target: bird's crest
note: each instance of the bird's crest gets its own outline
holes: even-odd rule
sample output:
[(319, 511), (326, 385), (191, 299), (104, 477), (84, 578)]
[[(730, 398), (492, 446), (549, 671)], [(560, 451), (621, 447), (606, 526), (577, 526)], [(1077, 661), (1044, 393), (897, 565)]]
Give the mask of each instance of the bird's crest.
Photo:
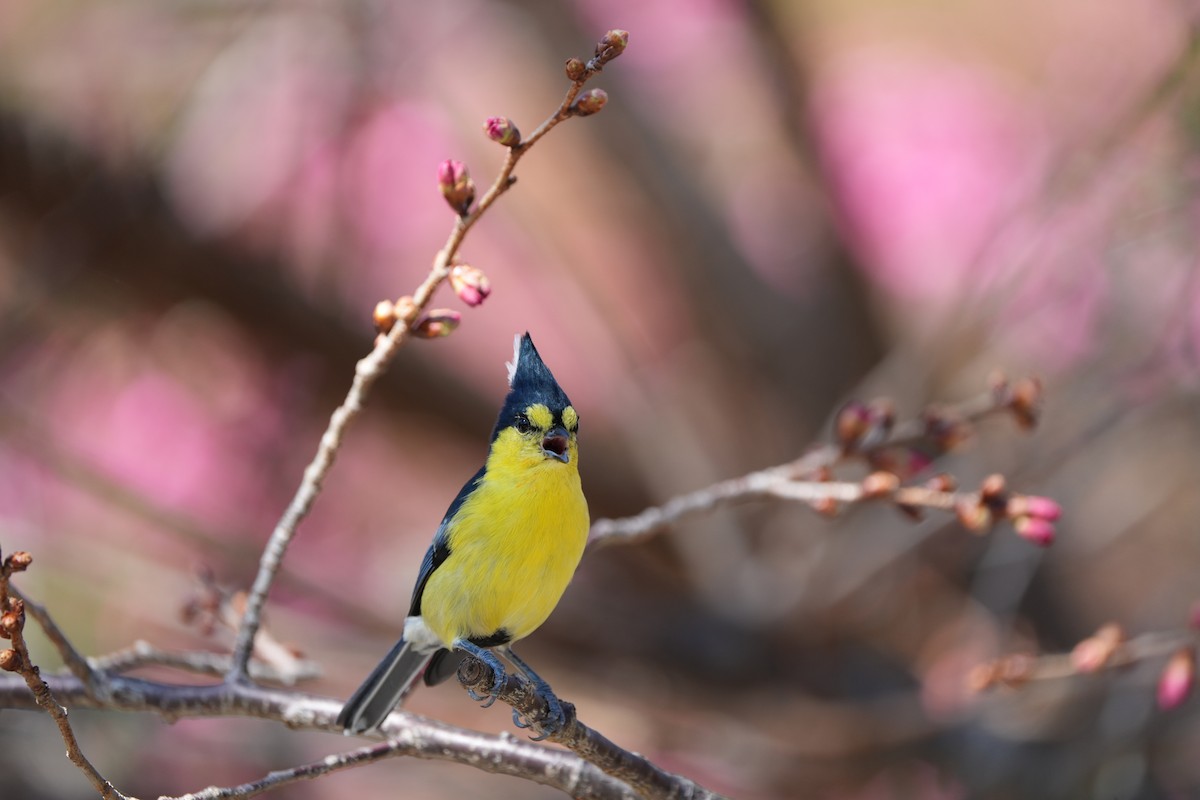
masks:
[(522, 412), (530, 405), (537, 403), (545, 404), (552, 412), (558, 412), (570, 405), (570, 401), (542, 360), (529, 334), (514, 336), (514, 359), (507, 363), (509, 391), (497, 425), (497, 430), (510, 424), (513, 415)]

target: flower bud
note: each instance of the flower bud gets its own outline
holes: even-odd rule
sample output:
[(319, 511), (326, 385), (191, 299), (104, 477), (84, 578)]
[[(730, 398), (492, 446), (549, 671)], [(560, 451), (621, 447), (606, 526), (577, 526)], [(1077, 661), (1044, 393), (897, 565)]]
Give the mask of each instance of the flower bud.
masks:
[(15, 672), (21, 669), (21, 659), (18, 653), (12, 649), (0, 650), (0, 670), (11, 672)]
[(478, 269), (462, 263), (452, 268), (449, 278), (452, 288), (462, 301), (472, 307), (482, 304), (491, 291), (490, 282), (484, 273)]
[(626, 49), (629, 38), (629, 32), (619, 29), (614, 29), (607, 32), (597, 44), (595, 50), (595, 56), (596, 68), (601, 67), (608, 62), (617, 57)]
[(491, 140), (510, 148), (520, 143), (520, 133), (517, 127), (506, 117), (499, 116), (488, 118), (484, 124), (484, 131)]
[(474, 200), (476, 191), (475, 185), (465, 165), (461, 162), (454, 160), (446, 160), (439, 165), (438, 172), (438, 184), (443, 195), (453, 210), (461, 216), (467, 214)]
[(861, 486), (864, 499), (878, 499), (891, 496), (900, 486), (900, 478), (891, 472), (877, 471), (867, 476), (862, 482)]
[(868, 407), (863, 403), (857, 400), (848, 400), (836, 413), (834, 421), (834, 437), (844, 450), (849, 451), (855, 448), (868, 429), (870, 422), (870, 415)]
[(986, 505), (975, 500), (959, 500), (955, 504), (954, 510), (959, 521), (968, 531), (979, 533), (987, 530), (992, 526), (994, 519), (992, 512)]
[(412, 328), (412, 333), (419, 338), (432, 339), (447, 336), (457, 328), (461, 321), (461, 314), (451, 309), (436, 309), (431, 311)]
[(25, 551), (15, 551), (7, 557), (6, 561), (11, 572), (21, 572), (26, 570), (32, 563), (32, 558), (31, 554)]
[(839, 510), (839, 506), (836, 500), (831, 497), (822, 497), (812, 502), (812, 508), (819, 514), (823, 516), (830, 517), (836, 516)]
[(1175, 652), (1168, 661), (1160, 677), (1157, 688), (1157, 701), (1160, 708), (1164, 710), (1173, 709), (1183, 704), (1191, 694), (1195, 684), (1195, 653), (1189, 646)]
[(22, 615), (16, 611), (8, 611), (0, 616), (0, 638), (7, 639), (11, 639), (14, 633), (19, 633), (23, 626), (23, 622)]
[(394, 325), (396, 319), (395, 314), (395, 306), (393, 302), (385, 299), (378, 302), (373, 313), (373, 319), (378, 332), (382, 334), (388, 333)]
[(585, 75), (587, 71), (586, 66), (579, 58), (568, 58), (565, 63), (565, 70), (567, 78), (574, 82), (580, 81)]
[(1040, 412), (1042, 389), (1040, 381), (1034, 377), (1024, 377), (1017, 380), (1012, 388), (1009, 406), (1019, 426), (1024, 430), (1032, 429), (1036, 425)]
[(1061, 508), (1058, 503), (1047, 497), (1028, 495), (1015, 495), (1009, 498), (1007, 505), (1007, 514), (1011, 517), (1029, 516), (1039, 518), (1051, 522), (1057, 521), (1061, 515)]
[(934, 491), (945, 492), (954, 492), (957, 488), (957, 481), (955, 477), (948, 473), (938, 473), (924, 483), (925, 487)]
[(1055, 528), (1053, 523), (1039, 517), (1021, 516), (1014, 520), (1014, 528), (1018, 535), (1039, 546), (1046, 547), (1053, 543), (1055, 536)]
[(986, 477), (982, 483), (980, 489), (980, 495), (982, 502), (990, 504), (999, 503), (1003, 498), (1006, 486), (1006, 481), (1003, 475), (995, 473)]
[(588, 116), (599, 112), (607, 102), (608, 98), (605, 90), (594, 88), (581, 93), (573, 104), (572, 109), (577, 116)]
[(1124, 633), (1120, 626), (1114, 623), (1107, 623), (1091, 636), (1078, 643), (1070, 655), (1071, 662), (1076, 671), (1082, 673), (1092, 673), (1098, 671), (1109, 663), (1125, 640)]

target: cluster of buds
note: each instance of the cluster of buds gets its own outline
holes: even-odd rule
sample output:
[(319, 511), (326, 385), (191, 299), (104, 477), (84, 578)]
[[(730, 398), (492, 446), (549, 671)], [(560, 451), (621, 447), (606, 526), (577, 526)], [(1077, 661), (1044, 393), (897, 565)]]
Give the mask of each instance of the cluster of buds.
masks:
[(609, 62), (622, 54), (628, 45), (629, 34), (626, 30), (614, 29), (607, 32), (596, 45), (593, 58), (585, 64), (580, 58), (568, 58), (565, 63), (565, 72), (568, 79), (576, 83), (582, 83), (595, 72), (599, 71)]
[(453, 210), (460, 216), (464, 216), (469, 212), (476, 195), (476, 187), (466, 167), (462, 162), (454, 160), (446, 160), (439, 165), (437, 173), (438, 185), (444, 197)]
[(488, 118), (485, 122), (483, 128), (489, 139), (507, 147), (513, 147), (520, 144), (521, 136), (519, 129), (507, 117), (498, 116)]
[[(31, 555), (24, 551), (15, 551), (4, 559), (0, 567), (0, 581), (3, 587), (0, 595), (3, 599), (4, 608), (0, 610), (0, 639), (12, 640), (23, 631), (25, 620), (24, 603), (18, 598), (7, 593), (7, 582), (12, 574), (25, 571), (33, 561)], [(23, 664), (20, 652), (12, 647), (0, 651), (0, 669), (12, 672), (22, 669)]]
[(995, 372), (989, 378), (989, 384), (995, 404), (999, 408), (1008, 408), (1020, 428), (1027, 431), (1035, 427), (1040, 417), (1043, 392), (1041, 383), (1038, 378), (1030, 376), (1021, 377), (1012, 385), (1002, 372)]
[(866, 403), (856, 400), (851, 400), (844, 404), (835, 415), (834, 424), (834, 437), (845, 453), (868, 451), (882, 444), (887, 438), (895, 422), (894, 403), (888, 398), (878, 398)]
[(995, 522), (1004, 519), (1011, 520), (1015, 531), (1022, 537), (1040, 546), (1049, 546), (1055, 538), (1055, 523), (1061, 515), (1061, 508), (1058, 503), (1048, 497), (1008, 493), (1003, 475), (994, 474), (985, 478), (978, 493), (962, 499), (955, 504), (955, 511), (960, 523), (970, 531), (982, 532), (990, 529)]

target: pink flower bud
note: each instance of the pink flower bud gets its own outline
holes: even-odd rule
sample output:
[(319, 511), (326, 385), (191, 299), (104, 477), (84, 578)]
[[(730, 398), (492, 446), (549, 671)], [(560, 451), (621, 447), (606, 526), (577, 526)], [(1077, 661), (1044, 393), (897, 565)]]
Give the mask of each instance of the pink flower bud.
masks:
[(1195, 655), (1192, 649), (1185, 647), (1175, 652), (1168, 661), (1160, 677), (1157, 689), (1157, 701), (1160, 708), (1164, 710), (1174, 709), (1185, 702), (1193, 690), (1195, 683)]
[(486, 276), (481, 270), (464, 264), (454, 266), (449, 277), (452, 288), (463, 302), (472, 307), (482, 304), (491, 291), (490, 282)]
[(443, 195), (452, 208), (461, 216), (466, 214), (474, 200), (476, 189), (467, 169), (463, 163), (455, 160), (446, 160), (438, 166), (438, 184)]
[(607, 102), (608, 98), (605, 90), (594, 88), (580, 94), (573, 105), (573, 110), (577, 116), (586, 116), (594, 114), (600, 111)]
[(461, 321), (461, 313), (450, 309), (436, 309), (431, 311), (423, 318), (413, 326), (412, 331), (414, 335), (420, 338), (431, 339), (447, 336), (457, 328)]
[(498, 116), (488, 118), (485, 122), (483, 127), (488, 137), (492, 140), (507, 147), (511, 147), (520, 143), (520, 133), (517, 127), (506, 117)]
[(1018, 535), (1039, 546), (1046, 547), (1052, 544), (1055, 538), (1055, 528), (1053, 523), (1038, 517), (1022, 516), (1015, 519), (1014, 527)]

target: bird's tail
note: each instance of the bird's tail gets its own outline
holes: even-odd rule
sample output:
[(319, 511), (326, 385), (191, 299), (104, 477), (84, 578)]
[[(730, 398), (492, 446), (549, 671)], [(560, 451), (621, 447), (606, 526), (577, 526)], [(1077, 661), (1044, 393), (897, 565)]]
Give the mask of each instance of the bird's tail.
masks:
[(421, 653), (409, 642), (401, 638), (346, 703), (338, 717), (337, 723), (348, 734), (357, 734), (377, 728), (407, 693), (431, 657), (430, 652)]

